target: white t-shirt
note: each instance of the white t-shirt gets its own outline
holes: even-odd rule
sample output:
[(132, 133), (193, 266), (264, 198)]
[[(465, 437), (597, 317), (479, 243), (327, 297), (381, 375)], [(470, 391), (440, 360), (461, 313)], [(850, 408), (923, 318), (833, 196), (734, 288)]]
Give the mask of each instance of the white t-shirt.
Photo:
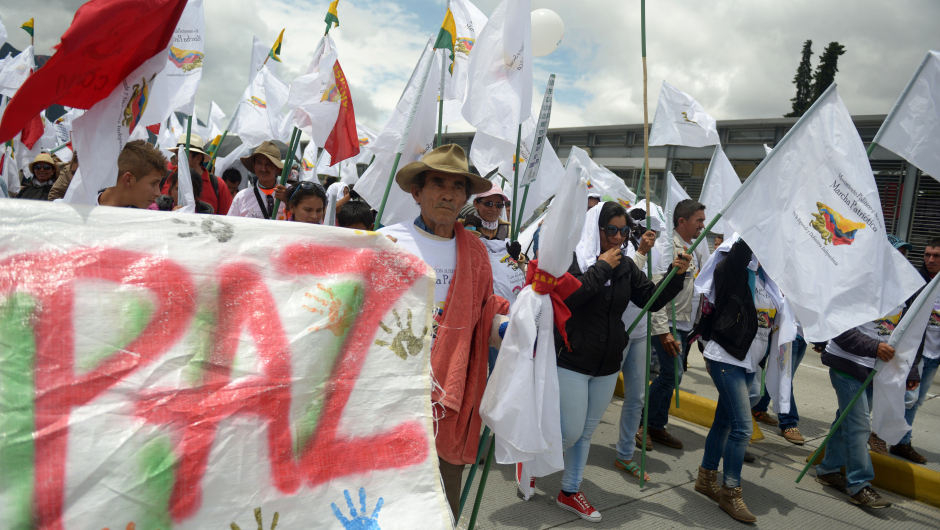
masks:
[(707, 359), (745, 368), (750, 374), (757, 371), (760, 363), (768, 351), (770, 336), (774, 329), (778, 309), (768, 292), (765, 284), (759, 275), (755, 279), (755, 286), (754, 301), (757, 312), (758, 325), (757, 332), (750, 346), (744, 359), (740, 360), (730, 354), (714, 340), (709, 341), (703, 353)]
[(940, 297), (938, 297), (935, 303), (929, 319), (925, 335), (924, 358), (935, 359), (940, 358)]
[(455, 238), (447, 239), (441, 238), (418, 229), (413, 222), (406, 222), (381, 228), (380, 233), (391, 236), (397, 240), (397, 244), (410, 253), (421, 259), (434, 270), (436, 277), (434, 297), (434, 308), (433, 318), (439, 326), (445, 307), (448, 292), (455, 273), (457, 257), (456, 242)]
[(505, 298), (510, 304), (514, 303), (525, 282), (525, 273), (516, 261), (507, 253), (505, 240), (489, 240), (482, 237), (480, 240), (487, 249), (494, 280), (494, 294)]
[[(887, 343), (893, 331), (901, 319), (903, 310), (907, 305), (903, 303), (887, 315), (879, 319), (860, 325), (855, 328), (867, 336), (883, 343)], [(850, 360), (862, 366), (869, 368), (874, 368), (876, 358), (863, 357), (847, 352), (837, 345), (835, 341), (830, 340), (826, 348), (827, 353)]]
[[(261, 219), (265, 218), (262, 210), (257, 200), (254, 190), (258, 185), (246, 188), (238, 192), (233, 199), (227, 215)], [(284, 202), (281, 202), (278, 211), (277, 220), (286, 220), (287, 216)], [(262, 200), (266, 202), (265, 196), (267, 191), (270, 191), (272, 195), (274, 190), (265, 190), (259, 187), (257, 188)]]

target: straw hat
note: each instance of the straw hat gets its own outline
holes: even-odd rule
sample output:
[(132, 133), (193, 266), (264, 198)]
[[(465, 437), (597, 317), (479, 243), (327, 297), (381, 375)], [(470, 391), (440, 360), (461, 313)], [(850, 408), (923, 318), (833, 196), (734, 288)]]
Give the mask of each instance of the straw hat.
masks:
[(35, 175), (34, 166), (38, 163), (45, 163), (51, 165), (53, 169), (53, 179), (56, 179), (58, 176), (58, 165), (51, 154), (47, 153), (40, 153), (35, 157), (34, 161), (29, 164), (29, 169), (31, 174)]
[(421, 161), (412, 162), (400, 169), (396, 176), (396, 181), (401, 189), (410, 194), (411, 190), (411, 184), (415, 176), (422, 172), (431, 170), (468, 177), (470, 181), (470, 187), (467, 191), (468, 195), (484, 193), (492, 188), (492, 183), (480, 176), (469, 172), (469, 167), (464, 150), (458, 144), (447, 144), (439, 147), (425, 154)]
[(283, 163), (280, 158), (280, 149), (271, 141), (265, 141), (249, 156), (240, 158), (241, 161), (245, 168), (247, 168), (249, 172), (254, 173), (254, 156), (258, 155), (262, 155), (269, 159), (278, 169), (283, 169)]
[[(202, 137), (196, 134), (190, 134), (190, 147), (189, 149), (190, 153), (198, 153), (208, 157), (212, 156), (204, 151), (205, 147), (205, 142)], [(167, 151), (177, 154), (179, 149), (183, 148), (185, 151), (186, 138), (186, 134), (178, 136), (177, 147), (168, 148)]]

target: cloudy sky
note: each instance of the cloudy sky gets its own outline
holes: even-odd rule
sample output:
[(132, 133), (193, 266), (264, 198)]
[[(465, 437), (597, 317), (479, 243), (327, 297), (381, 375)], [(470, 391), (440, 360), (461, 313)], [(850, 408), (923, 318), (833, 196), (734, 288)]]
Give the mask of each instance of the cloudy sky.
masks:
[[(814, 68), (825, 45), (836, 40), (846, 47), (836, 79), (841, 96), (852, 114), (886, 114), (928, 49), (940, 49), (940, 0), (653, 0), (647, 6), (649, 114), (652, 120), (660, 85), (665, 80), (696, 98), (715, 119), (777, 118), (789, 111), (795, 90), (792, 83), (804, 40), (813, 39)], [(539, 101), (549, 73), (557, 74), (551, 127), (642, 123), (643, 95), (640, 43), (639, 0), (532, 0), (532, 7), (556, 10), (566, 24), (563, 43), (552, 55), (535, 59), (535, 101)], [(339, 5), (340, 27), (331, 31), (340, 53), (340, 60), (351, 86), (358, 120), (375, 129), (381, 128), (396, 103), (428, 37), (439, 29), (446, 0), (342, 0)], [(230, 115), (247, 83), (253, 34), (270, 44), (285, 26), (282, 77), (288, 82), (306, 70), (323, 30), (328, 0), (205, 0), (207, 41), (204, 74), (197, 98), (197, 115), (204, 120), (213, 99)], [(36, 53), (49, 54), (83, 0), (43, 0), (31, 2), (5, 2), (0, 13), (13, 45), (22, 50), (30, 36), (17, 28), (25, 19), (36, 17)], [(499, 0), (475, 0), (476, 5), (488, 16)], [(452, 130), (470, 130), (466, 123), (456, 125)]]

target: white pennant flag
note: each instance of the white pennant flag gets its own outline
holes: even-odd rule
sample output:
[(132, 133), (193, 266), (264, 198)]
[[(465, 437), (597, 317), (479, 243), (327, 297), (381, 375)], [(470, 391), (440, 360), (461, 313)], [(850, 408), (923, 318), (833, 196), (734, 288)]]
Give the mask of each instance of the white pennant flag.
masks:
[[(196, 209), (195, 198), (190, 169), (188, 163), (181, 163), (178, 167), (177, 194), (177, 206), (181, 206), (180, 211), (187, 213), (195, 213)], [(181, 147), (181, 154), (185, 152)]]
[(235, 168), (243, 175), (242, 186), (247, 182), (248, 171), (239, 159), (249, 155), (251, 151), (249, 147), (243, 143), (237, 146), (234, 150), (224, 157), (218, 157), (215, 164), (216, 168), (215, 171), (218, 175), (222, 175), (228, 168)]
[[(73, 122), (73, 145), (76, 151), (82, 155), (80, 168), (74, 177), (64, 198), (65, 203), (95, 205), (99, 191), (115, 185), (118, 177), (118, 157), (135, 129), (144, 125), (141, 121), (142, 114), (153, 104), (148, 98), (158, 73), (164, 69), (167, 51), (162, 51), (142, 64), (116, 87), (108, 97), (96, 104)], [(156, 115), (167, 116), (172, 109), (157, 109)]]
[(355, 184), (358, 179), (358, 171), (354, 160), (348, 160), (333, 164), (329, 152), (323, 149), (317, 161), (314, 175), (326, 175), (340, 178), (341, 182), (348, 184)]
[[(741, 181), (719, 143), (716, 148), (706, 173), (699, 201), (706, 206), (705, 213), (707, 219), (712, 219), (731, 198), (741, 186)], [(718, 234), (730, 235), (725, 219), (720, 218), (712, 228), (711, 232)]]
[[(164, 68), (158, 75), (150, 95), (151, 99), (141, 119), (141, 123), (146, 126), (162, 123), (167, 116), (157, 112), (167, 108), (188, 115), (194, 115), (194, 98), (202, 76), (205, 51), (205, 28), (203, 0), (189, 0), (181, 15), (171, 40)], [(196, 119), (193, 126), (197, 126)]]
[(210, 104), (210, 109), (209, 113), (208, 124), (211, 130), (213, 127), (223, 132), (225, 127), (224, 122), (226, 115), (219, 105), (212, 101)]
[(236, 110), (236, 117), (232, 129), (241, 139), (246, 144), (251, 148), (259, 146), (262, 142), (278, 138), (282, 123), (281, 110), (287, 101), (289, 93), (287, 85), (279, 79), (266, 66), (261, 68), (258, 74), (244, 92)]
[[(429, 41), (412, 75), (409, 83), (388, 121), (370, 147), (376, 158), (356, 184), (355, 190), (375, 209), (379, 209), (396, 155), (402, 141), (403, 136), (407, 135), (407, 142), (402, 146), (399, 168), (419, 159), (433, 148), (437, 122), (437, 82), (427, 72), (439, 71), (441, 63), (441, 54), (432, 52), (433, 37)], [(419, 209), (410, 193), (405, 193), (393, 181), (381, 222), (385, 226), (416, 219)], [(408, 116), (416, 99), (418, 102), (410, 132), (405, 130)], [(424, 76), (424, 85), (420, 84)]]
[(849, 329), (887, 314), (911, 296), (924, 282), (910, 263), (888, 243), (878, 190), (861, 140), (848, 111), (839, 97), (834, 83), (812, 106), (750, 176), (722, 212), (733, 229), (744, 238), (765, 269), (785, 293), (805, 332), (805, 339), (810, 342), (826, 341)]
[[(672, 263), (673, 245), (674, 215), (675, 209), (678, 203), (683, 200), (690, 199), (690, 197), (683, 187), (679, 184), (672, 173), (667, 171), (666, 193), (663, 202), (663, 210), (665, 217), (664, 222), (666, 229), (659, 233), (656, 242), (656, 247), (663, 258), (656, 263), (654, 267), (654, 274), (664, 274)], [(707, 245), (701, 245), (696, 249), (707, 249)]]
[[(895, 348), (895, 355), (891, 362), (882, 364), (875, 376), (873, 384), (872, 419), (872, 432), (876, 432), (889, 446), (896, 445), (911, 428), (905, 418), (905, 399), (906, 381), (928, 325), (940, 326), (940, 275), (936, 275), (933, 279), (914, 301), (893, 331), (888, 344)], [(922, 380), (921, 384), (931, 384)]]
[(468, 92), (462, 111), (463, 117), (478, 130), (500, 139), (516, 143), (519, 125), (527, 120), (532, 114), (532, 102), (533, 80), (532, 73), (530, 0), (502, 0), (491, 16), (476, 40), (468, 65)]
[(250, 83), (258, 73), (264, 65), (276, 76), (280, 77), (282, 68), (282, 63), (269, 58), (269, 53), (272, 49), (272, 45), (265, 45), (257, 36), (253, 36), (252, 51), (250, 67), (250, 73), (248, 79)]
[(340, 109), (340, 97), (334, 71), (338, 56), (333, 39), (326, 34), (320, 41), (306, 74), (296, 78), (291, 84), (287, 107), (295, 110), (292, 125), (304, 131), (318, 145), (324, 145), (333, 129)]
[(705, 112), (703, 107), (690, 96), (670, 84), (663, 82), (649, 139), (649, 146), (676, 145), (695, 147), (703, 147), (720, 143), (715, 120)]
[(8, 36), (7, 33), (6, 29), (2, 22), (2, 20), (0, 20), (0, 44), (2, 44), (6, 41)]
[(157, 144), (163, 152), (164, 156), (171, 158), (175, 153), (168, 150), (177, 147), (178, 143), (179, 137), (185, 133), (185, 129), (180, 123), (175, 112), (171, 112), (169, 118), (165, 122), (161, 122), (161, 131), (158, 138)]
[[(487, 22), (487, 18), (470, 0), (450, 0), (449, 5), (454, 20), (456, 31), (454, 55), (452, 71), (445, 74), (444, 106), (442, 126), (448, 125), (463, 120), (462, 108), (466, 99), (468, 87), (468, 71), (469, 57), (475, 44), (477, 37)], [(446, 66), (450, 61), (448, 56)]]
[(301, 157), (301, 173), (300, 180), (314, 182), (319, 182), (317, 170), (317, 147), (315, 143), (311, 141), (307, 145), (304, 150)]
[(375, 156), (371, 148), (378, 135), (378, 133), (372, 129), (357, 122), (357, 133), (360, 149), (360, 154), (356, 160), (356, 163), (369, 164), (374, 156)]
[(876, 135), (873, 142), (894, 152), (936, 179), (940, 181), (940, 52), (930, 50)]
[(12, 98), (20, 87), (26, 80), (35, 67), (34, 58), (34, 51), (32, 46), (29, 46), (16, 56), (9, 55), (0, 61), (0, 95)]
[(14, 160), (12, 146), (3, 145), (2, 148), (3, 149), (0, 162), (0, 181), (2, 181), (5, 189), (9, 196), (13, 196), (19, 192), (21, 186), (18, 172)]
[(772, 150), (773, 149), (766, 144), (763, 144), (765, 155), (766, 156), (770, 154)]

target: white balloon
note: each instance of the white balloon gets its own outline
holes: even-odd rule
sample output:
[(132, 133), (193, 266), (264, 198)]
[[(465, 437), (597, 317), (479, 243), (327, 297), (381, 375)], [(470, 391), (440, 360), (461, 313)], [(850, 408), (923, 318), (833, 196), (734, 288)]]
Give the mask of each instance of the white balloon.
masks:
[(555, 12), (549, 9), (538, 9), (531, 12), (532, 51), (532, 55), (538, 57), (545, 56), (553, 52), (562, 41), (564, 34), (564, 25), (560, 16)]

